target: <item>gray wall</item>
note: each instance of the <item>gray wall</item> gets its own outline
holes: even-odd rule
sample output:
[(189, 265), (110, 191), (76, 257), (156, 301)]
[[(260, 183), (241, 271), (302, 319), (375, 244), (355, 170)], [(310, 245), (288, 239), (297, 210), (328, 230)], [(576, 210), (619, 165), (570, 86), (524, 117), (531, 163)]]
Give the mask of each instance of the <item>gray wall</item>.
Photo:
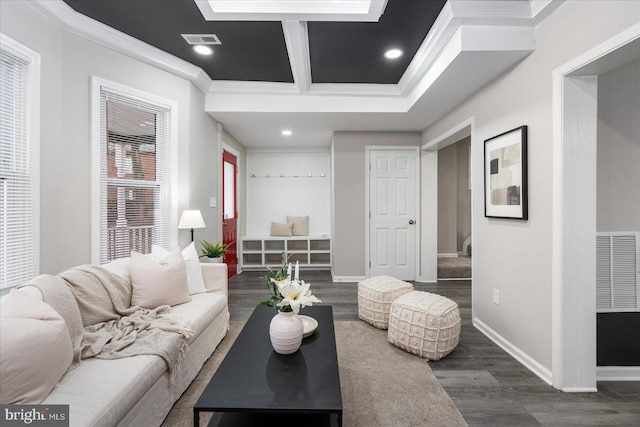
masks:
[(363, 277), (365, 273), (365, 238), (366, 234), (365, 223), (366, 208), (365, 204), (366, 176), (366, 146), (417, 146), (421, 145), (420, 132), (335, 132), (332, 144), (333, 162), (333, 246), (334, 250), (333, 265), (334, 276), (349, 277)]
[(470, 171), (469, 165), (470, 159), (470, 148), (471, 138), (469, 137), (456, 144), (457, 148), (457, 233), (457, 247), (458, 251), (462, 251), (464, 242), (471, 234), (471, 206)]
[[(118, 53), (62, 29), (30, 6), (28, 2), (2, 1), (0, 5), (0, 26), (3, 33), (41, 54), (41, 114), (40, 149), (41, 165), (40, 178), (41, 190), (40, 211), (40, 273), (55, 274), (67, 268), (91, 261), (90, 132), (90, 77), (94, 75), (160, 97), (176, 101), (178, 110), (178, 161), (179, 213), (184, 209), (203, 205), (198, 187), (204, 183), (216, 182), (219, 155), (209, 147), (216, 139), (216, 124), (204, 112), (204, 101), (202, 95), (189, 81)], [(208, 223), (207, 229), (197, 231), (197, 238), (217, 239), (217, 231)], [(189, 232), (184, 230), (179, 233), (180, 242), (184, 244), (190, 240)], [(193, 206), (190, 197), (193, 192), (194, 196)], [(208, 188), (202, 192), (209, 194)]]
[(640, 60), (635, 60), (599, 76), (598, 80), (597, 187), (597, 231), (640, 231)]
[[(571, 1), (565, 3), (536, 27), (536, 51), (447, 114), (423, 133), (423, 141), (428, 142), (442, 135), (471, 118), (474, 122), (472, 137), (473, 187), (472, 206), (474, 270), (474, 322), (480, 323), (506, 342), (524, 359), (550, 372), (552, 368), (552, 257), (552, 203), (553, 125), (552, 74), (553, 70), (636, 24), (640, 11), (640, 3), (624, 1)], [(528, 157), (529, 173), (529, 221), (485, 218), (483, 196), (483, 140), (522, 125), (528, 125), (529, 133)], [(493, 288), (500, 291), (500, 305), (492, 303)]]
[(457, 253), (457, 219), (458, 215), (457, 192), (457, 180), (458, 176), (457, 165), (457, 144), (453, 144), (438, 151), (438, 249), (438, 254), (453, 254)]
[(471, 235), (471, 192), (469, 188), (469, 159), (470, 137), (448, 146), (438, 151), (438, 254), (454, 254), (462, 250), (463, 243)]

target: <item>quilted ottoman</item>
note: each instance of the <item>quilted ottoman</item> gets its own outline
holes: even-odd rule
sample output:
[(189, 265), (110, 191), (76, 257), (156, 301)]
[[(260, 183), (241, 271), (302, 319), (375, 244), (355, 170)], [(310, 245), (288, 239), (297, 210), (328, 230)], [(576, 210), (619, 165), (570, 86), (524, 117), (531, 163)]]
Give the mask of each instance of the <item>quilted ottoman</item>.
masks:
[(397, 298), (391, 306), (389, 316), (388, 341), (399, 348), (429, 360), (438, 360), (453, 351), (459, 341), (461, 321), (457, 304), (448, 298), (436, 294), (420, 291), (413, 291)]
[(360, 319), (380, 329), (387, 329), (389, 321), (389, 312), (392, 302), (400, 296), (412, 291), (414, 289), (412, 284), (392, 277), (383, 275), (369, 278), (358, 283), (358, 313)]

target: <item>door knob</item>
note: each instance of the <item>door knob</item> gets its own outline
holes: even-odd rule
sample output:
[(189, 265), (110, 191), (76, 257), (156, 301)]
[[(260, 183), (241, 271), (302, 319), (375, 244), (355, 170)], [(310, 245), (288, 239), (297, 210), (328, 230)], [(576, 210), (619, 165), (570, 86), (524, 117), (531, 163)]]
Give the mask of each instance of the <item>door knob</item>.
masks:
[(223, 222), (223, 226), (227, 226), (227, 223), (225, 222)]
[(412, 218), (410, 221), (409, 219), (409, 224), (413, 225), (414, 223), (415, 225), (415, 222)]

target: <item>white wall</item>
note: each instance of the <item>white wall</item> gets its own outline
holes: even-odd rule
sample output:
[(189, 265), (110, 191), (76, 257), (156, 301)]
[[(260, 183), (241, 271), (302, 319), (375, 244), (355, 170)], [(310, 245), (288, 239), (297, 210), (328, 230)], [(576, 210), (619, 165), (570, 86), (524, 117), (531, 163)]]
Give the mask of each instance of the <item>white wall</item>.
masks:
[[(552, 109), (552, 70), (637, 23), (640, 15), (640, 2), (618, 1), (572, 1), (564, 3), (536, 28), (536, 50), (505, 74), (484, 88), (423, 132), (423, 141), (427, 142), (449, 131), (470, 117), (474, 117), (473, 184), (475, 189), (483, 189), (483, 140), (522, 125), (529, 126), (529, 221), (484, 218), (483, 191), (473, 191), (472, 207), (474, 244), (474, 301), (475, 323), (494, 334), (510, 346), (510, 350), (535, 369), (539, 375), (550, 378), (552, 351), (551, 287), (552, 175), (553, 148)], [(494, 287), (500, 291), (500, 304), (496, 306), (492, 301)]]
[(289, 150), (248, 150), (247, 155), (246, 177), (247, 181), (247, 236), (268, 236), (270, 232), (271, 222), (286, 223), (286, 216), (309, 216), (309, 235), (331, 235), (330, 200), (331, 179), (329, 150)]
[[(191, 188), (197, 189), (201, 182), (215, 182), (217, 169), (210, 166), (219, 164), (218, 154), (208, 149), (210, 141), (215, 141), (216, 125), (204, 112), (204, 101), (201, 94), (186, 80), (113, 51), (62, 29), (31, 7), (28, 2), (2, 1), (0, 5), (0, 27), (2, 32), (41, 54), (41, 190), (41, 213), (40, 272), (54, 274), (62, 270), (91, 260), (90, 173), (90, 77), (94, 75), (160, 97), (175, 101), (178, 106), (178, 196), (180, 211), (190, 207)], [(218, 238), (209, 227), (198, 232), (198, 238), (207, 237), (213, 240)], [(180, 241), (184, 243), (190, 240), (189, 231), (180, 231)], [(205, 148), (206, 155), (189, 155), (193, 151), (199, 153)], [(201, 203), (199, 195), (194, 202), (194, 207)], [(202, 161), (209, 169), (199, 167)]]
[(597, 231), (640, 231), (640, 60), (636, 60), (603, 74), (598, 77), (598, 126), (597, 183)]

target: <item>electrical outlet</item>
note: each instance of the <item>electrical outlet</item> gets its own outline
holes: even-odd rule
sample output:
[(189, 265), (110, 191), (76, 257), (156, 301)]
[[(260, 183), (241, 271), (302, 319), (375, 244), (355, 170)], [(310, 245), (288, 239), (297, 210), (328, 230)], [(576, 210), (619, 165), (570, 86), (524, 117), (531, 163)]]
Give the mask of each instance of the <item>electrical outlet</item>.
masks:
[(210, 197), (210, 207), (212, 208), (216, 208), (217, 206), (217, 201), (215, 197)]
[(497, 305), (499, 305), (499, 290), (495, 288), (493, 290), (493, 302)]

